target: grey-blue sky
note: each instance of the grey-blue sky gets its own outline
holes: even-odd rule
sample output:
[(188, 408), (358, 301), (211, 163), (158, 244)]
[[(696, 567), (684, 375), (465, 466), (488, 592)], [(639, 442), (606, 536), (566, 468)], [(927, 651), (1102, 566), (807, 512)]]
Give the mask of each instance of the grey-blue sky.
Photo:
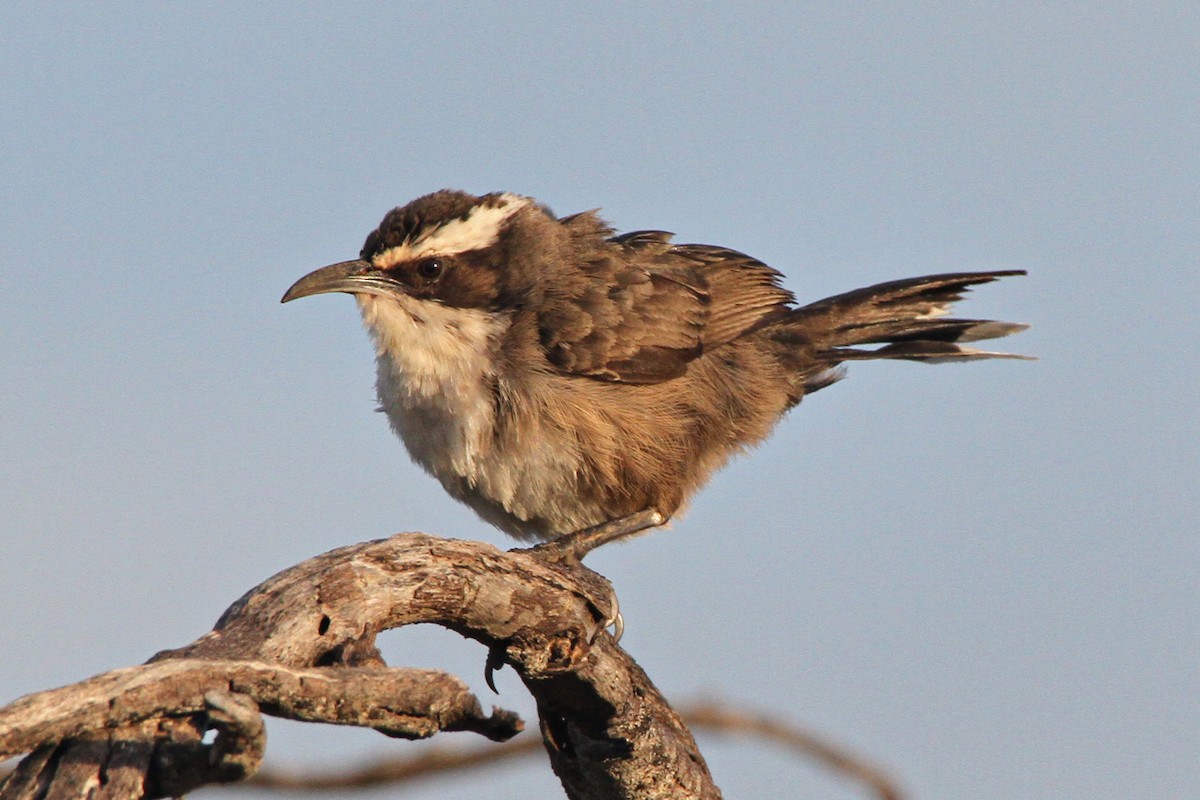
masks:
[[(722, 474), (673, 529), (596, 555), (596, 565), (617, 582), (630, 626), (627, 646), (673, 697), (708, 692), (760, 705), (813, 725), (893, 766), (919, 797), (1184, 796), (1196, 794), (1198, 552), (1195, 293), (1200, 275), (1199, 12), (1184, 3), (1134, 9), (1117, 4), (726, 5), (398, 4), (265, 4), (7, 5), (0, 13), (0, 156), (5, 188), (0, 195), (0, 605), (0, 696), (9, 697), (131, 662), (200, 634), (239, 592), (278, 568), (341, 543), (412, 529), (502, 541), (411, 466), (373, 408), (371, 351), (349, 301), (337, 297), (278, 307), (280, 292), (308, 268), (352, 255), (386, 208), (441, 186), (531, 193), (564, 213), (601, 205), (618, 228), (656, 227), (745, 250), (786, 271), (789, 286), (806, 299), (897, 276), (960, 269), (1023, 266), (1032, 276), (984, 288), (965, 308), (1036, 324), (1012, 343), (1042, 361), (943, 367), (865, 364), (794, 412), (769, 443)], [(709, 740), (705, 750), (729, 796), (790, 796), (833, 791), (826, 779), (771, 752)], [(399, 746), (373, 736), (279, 725), (271, 745), (274, 758), (342, 760)], [(479, 651), (424, 631), (393, 638), (390, 660), (451, 667), (481, 687)], [(541, 764), (504, 772), (500, 796), (549, 795), (556, 784)], [(475, 796), (469, 780), (421, 790), (421, 797)], [(502, 701), (532, 711), (507, 675)]]

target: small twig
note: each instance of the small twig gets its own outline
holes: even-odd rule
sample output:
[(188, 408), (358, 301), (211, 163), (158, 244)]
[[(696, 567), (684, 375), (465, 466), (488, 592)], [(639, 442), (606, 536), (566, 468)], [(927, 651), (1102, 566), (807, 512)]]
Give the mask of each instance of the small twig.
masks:
[(714, 703), (706, 703), (690, 707), (681, 714), (689, 725), (721, 732), (742, 733), (761, 737), (788, 748), (800, 755), (814, 759), (836, 772), (864, 783), (882, 800), (903, 800), (904, 796), (897, 783), (880, 767), (817, 734), (804, 730), (795, 725), (764, 714), (758, 714)]
[(247, 781), (230, 788), (263, 789), (311, 793), (350, 790), (361, 790), (394, 785), (459, 771), (475, 770), (508, 761), (544, 753), (543, 744), (535, 735), (519, 736), (502, 746), (483, 746), (459, 747), (441, 746), (428, 748), (420, 755), (381, 758), (344, 771), (330, 771), (318, 770), (302, 772), (283, 769), (263, 769)]
[[(417, 756), (383, 758), (346, 771), (320, 771), (300, 772), (264, 768), (249, 780), (232, 788), (263, 789), (309, 793), (377, 788), (459, 771), (473, 770), (541, 753), (541, 742), (534, 737), (517, 737), (502, 747), (436, 748)], [(815, 760), (837, 773), (866, 785), (879, 800), (903, 800), (904, 795), (895, 781), (881, 768), (818, 735), (781, 720), (716, 703), (708, 702), (681, 709), (680, 716), (689, 727), (720, 733), (747, 734), (782, 746), (799, 756)]]

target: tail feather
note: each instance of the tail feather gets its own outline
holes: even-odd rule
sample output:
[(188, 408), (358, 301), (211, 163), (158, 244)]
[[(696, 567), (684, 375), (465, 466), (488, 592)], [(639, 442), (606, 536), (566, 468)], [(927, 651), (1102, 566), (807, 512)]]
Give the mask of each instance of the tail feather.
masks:
[(1035, 357), (1013, 353), (985, 350), (965, 346), (950, 342), (917, 340), (889, 345), (872, 350), (849, 348), (835, 348), (824, 353), (833, 359), (838, 362), (853, 360), (898, 359), (920, 361), (926, 363), (939, 363), (996, 358), (1035, 360)]
[[(989, 320), (949, 318), (950, 306), (974, 286), (991, 282), (1001, 277), (1026, 274), (1021, 269), (989, 272), (941, 274), (887, 282), (830, 297), (794, 310), (779, 331), (805, 344), (821, 363), (831, 366), (845, 361), (875, 359), (903, 359), (934, 363), (992, 358), (1029, 358), (1021, 355), (966, 347), (963, 343), (1003, 337), (1026, 329), (1028, 325)], [(873, 344), (884, 345), (873, 349), (860, 347)]]

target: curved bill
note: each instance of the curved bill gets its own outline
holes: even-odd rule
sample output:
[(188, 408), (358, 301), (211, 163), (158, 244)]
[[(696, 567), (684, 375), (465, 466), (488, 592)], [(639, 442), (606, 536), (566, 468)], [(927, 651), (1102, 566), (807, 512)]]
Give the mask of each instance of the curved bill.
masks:
[(337, 263), (320, 268), (299, 279), (286, 291), (280, 301), (284, 303), (303, 297), (319, 294), (341, 292), (356, 294), (372, 294), (391, 295), (403, 293), (402, 287), (394, 280), (365, 260), (359, 259)]

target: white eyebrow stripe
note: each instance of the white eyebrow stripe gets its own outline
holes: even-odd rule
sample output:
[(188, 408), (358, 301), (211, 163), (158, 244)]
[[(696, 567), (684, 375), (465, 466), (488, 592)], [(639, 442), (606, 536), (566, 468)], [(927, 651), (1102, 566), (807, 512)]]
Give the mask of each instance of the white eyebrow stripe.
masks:
[(434, 229), (414, 242), (406, 242), (383, 251), (372, 258), (372, 262), (378, 269), (387, 269), (401, 262), (428, 255), (442, 255), (447, 256), (484, 248), (496, 242), (503, 224), (516, 213), (533, 202), (530, 198), (507, 193), (500, 196), (497, 204), (476, 207), (464, 218), (454, 219)]

